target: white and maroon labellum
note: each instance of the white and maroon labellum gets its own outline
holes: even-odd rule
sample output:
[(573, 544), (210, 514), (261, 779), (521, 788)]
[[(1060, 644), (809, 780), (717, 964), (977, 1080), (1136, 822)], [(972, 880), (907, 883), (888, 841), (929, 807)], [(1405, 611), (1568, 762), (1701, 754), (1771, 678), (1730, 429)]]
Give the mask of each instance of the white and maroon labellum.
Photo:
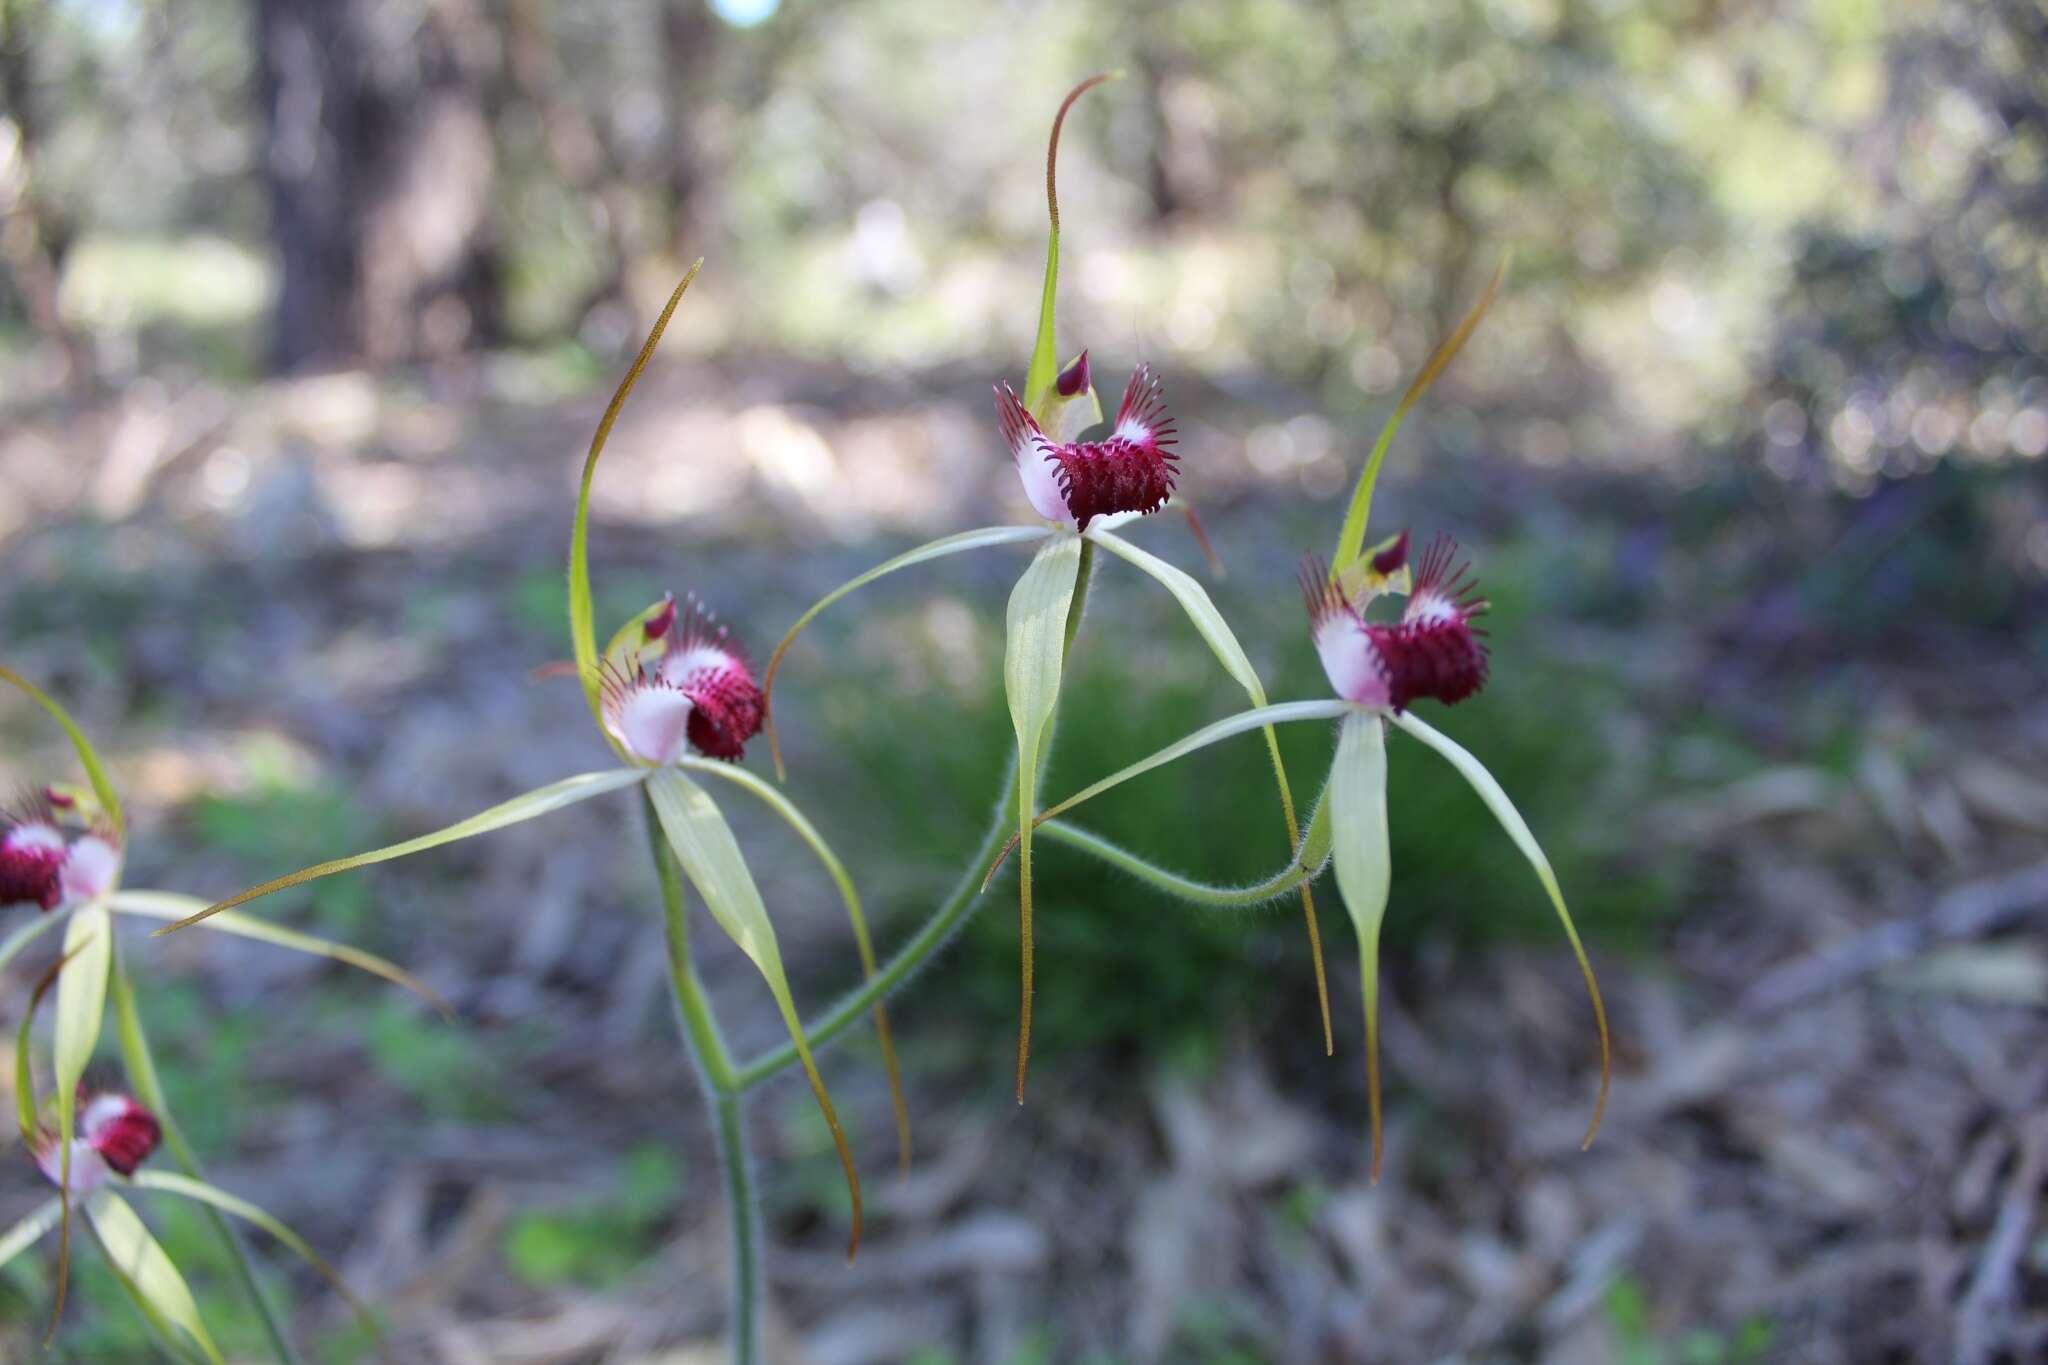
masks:
[(120, 854), (110, 834), (93, 832), (67, 842), (53, 801), (45, 794), (28, 801), (22, 813), (0, 813), (0, 906), (29, 902), (49, 911), (64, 903), (96, 899), (112, 889), (119, 870)]
[[(1361, 705), (1402, 710), (1419, 698), (1454, 704), (1478, 692), (1487, 680), (1488, 656), (1481, 634), (1470, 622), (1486, 608), (1450, 538), (1439, 536), (1423, 554), (1405, 610), (1397, 624), (1369, 623), (1313, 556), (1302, 567), (1301, 582), (1310, 617), (1312, 636), (1329, 681), (1340, 697)], [(1398, 546), (1405, 553), (1405, 535)]]
[[(1103, 440), (1056, 443), (1045, 434), (1007, 383), (996, 387), (1000, 428), (1033, 508), (1044, 518), (1084, 530), (1095, 517), (1128, 512), (1157, 512), (1174, 492), (1178, 457), (1170, 448), (1176, 439), (1174, 422), (1166, 412), (1160, 381), (1142, 364), (1128, 382), (1112, 433)], [(1086, 379), (1086, 354), (1075, 365)]]
[[(86, 1193), (104, 1182), (110, 1173), (128, 1177), (153, 1153), (161, 1138), (161, 1125), (152, 1113), (130, 1097), (115, 1093), (88, 1094), (82, 1087), (79, 1091), (71, 1155), (70, 1192)], [(55, 1133), (44, 1130), (36, 1143), (35, 1156), (39, 1169), (54, 1184), (64, 1184), (62, 1143)]]
[(722, 625), (692, 597), (680, 609), (672, 595), (642, 626), (642, 646), (627, 662), (605, 662), (604, 694), (606, 727), (635, 757), (654, 764), (672, 763), (691, 748), (708, 757), (736, 760), (743, 755), (745, 741), (761, 730), (763, 700), (750, 663)]

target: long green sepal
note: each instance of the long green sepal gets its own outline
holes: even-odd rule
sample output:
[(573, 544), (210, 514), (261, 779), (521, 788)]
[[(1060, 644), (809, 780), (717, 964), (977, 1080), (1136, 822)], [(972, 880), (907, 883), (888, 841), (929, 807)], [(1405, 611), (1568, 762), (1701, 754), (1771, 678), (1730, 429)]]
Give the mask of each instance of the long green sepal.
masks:
[(594, 612), (588, 558), (588, 526), (589, 504), (596, 467), (622, 408), (652, 356), (682, 298), (704, 263), (700, 257), (677, 285), (609, 403), (592, 438), (581, 477), (573, 527), (568, 569), (570, 630), (577, 668), (591, 711), (603, 730), (603, 711), (599, 662), (595, 641)]
[(1332, 575), (1344, 573), (1360, 556), (1365, 541), (1374, 489), (1386, 453), (1404, 418), (1458, 354), (1493, 303), (1506, 276), (1512, 257), (1504, 257), (1483, 293), (1453, 332), (1438, 348), (1402, 396), (1374, 444), (1346, 512), (1331, 569)]
[[(681, 766), (730, 781), (756, 796), (779, 815), (820, 860), (841, 895), (855, 939), (865, 981), (874, 979), (878, 968), (867, 923), (857, 889), (847, 869), (804, 813), (772, 784), (733, 764), (687, 756), (680, 761)], [(885, 1005), (878, 1000), (871, 1012), (882, 1051), (897, 1126), (900, 1167), (907, 1172), (913, 1153), (907, 1104)]]
[(1056, 113), (1049, 138), (1046, 166), (1046, 187), (1049, 222), (1048, 248), (1037, 331), (1025, 383), (1024, 404), (1035, 416), (1039, 413), (1058, 373), (1055, 314), (1060, 248), (1060, 220), (1056, 182), (1056, 168), (1059, 143), (1065, 117), (1081, 96), (1094, 87), (1121, 74), (1112, 72), (1090, 76), (1067, 94)]
[(157, 1314), (188, 1335), (215, 1365), (223, 1359), (206, 1328), (185, 1279), (131, 1207), (110, 1189), (101, 1189), (88, 1200), (85, 1209), (110, 1263), (135, 1289)]
[(331, 875), (403, 857), (501, 829), (648, 780), (651, 769), (617, 769), (579, 775), (534, 790), (443, 829), (387, 847), (322, 863), (265, 883), (225, 899), (156, 931), (157, 937), (183, 929), (219, 913), (275, 893)]
[(1387, 813), (1384, 726), (1378, 714), (1355, 710), (1344, 722), (1332, 768), (1328, 797), (1333, 813), (1334, 866), (1340, 893), (1354, 924), (1360, 955), (1366, 1040), (1368, 1093), (1371, 1137), (1371, 1180), (1378, 1181), (1382, 1160), (1381, 1088), (1377, 1047), (1378, 1002), (1377, 969), (1380, 931), (1387, 905), (1391, 876)]
[[(1248, 656), (1204, 588), (1191, 575), (1107, 531), (1090, 530), (1089, 537), (1155, 579), (1171, 593), (1224, 668), (1243, 690), (1255, 708), (1268, 705), (1267, 694)], [(1320, 933), (1310, 886), (1303, 880), (1299, 892), (1311, 953), (1321, 1022), (1327, 1055), (1334, 1052), (1334, 1038)], [(1300, 843), (1300, 828), (1275, 728), (1269, 725), (1262, 729), (1275, 775), (1289, 849)]]
[(1041, 547), (1011, 593), (1006, 616), (1005, 686), (1017, 744), (1017, 782), (1019, 797), (1021, 967), (1020, 1015), (1016, 1085), (1017, 1101), (1022, 1104), (1028, 1063), (1034, 987), (1031, 816), (1047, 729), (1057, 707), (1071, 610), (1086, 543), (1077, 537), (1059, 536)]
[(806, 610), (775, 647), (762, 678), (764, 725), (779, 781), (786, 776), (773, 709), (773, 687), (786, 653), (799, 634), (828, 607), (854, 591), (888, 574), (937, 558), (985, 547), (1042, 540), (1055, 533), (1048, 527), (1005, 526), (978, 529), (941, 538), (900, 554), (840, 585)]
[(857, 1253), (863, 1226), (863, 1208), (859, 1180), (847, 1139), (804, 1037), (772, 925), (755, 882), (728, 824), (707, 792), (682, 771), (674, 767), (657, 770), (645, 788), (672, 851), (717, 922), (761, 972), (798, 1052), (810, 1087), (831, 1132), (849, 1190), (852, 1209), (848, 1260)]
[(1448, 760), (1479, 795), (1536, 873), (1560, 920), (1586, 984), (1598, 1031), (1601, 1073), (1595, 1107), (1581, 1147), (1589, 1147), (1600, 1128), (1610, 1089), (1612, 1065), (1609, 1027), (1603, 1001), (1591, 963), (1570, 914), (1553, 869), (1534, 836), (1498, 782), (1476, 757), (1445, 735), (1408, 713), (1395, 714), (1395, 722)]
[[(400, 986), (422, 997), (447, 1019), (454, 1020), (453, 1008), (441, 995), (412, 974), (379, 956), (353, 947), (265, 922), (227, 909), (213, 914), (203, 921), (209, 929), (317, 956), (352, 966)], [(209, 903), (200, 898), (174, 893), (142, 890), (117, 891), (107, 902), (112, 911), (160, 921), (188, 920), (209, 909)]]
[(120, 800), (103, 763), (93, 746), (65, 709), (52, 698), (12, 669), (0, 666), (0, 678), (16, 687), (37, 703), (57, 721), (69, 737), (107, 821), (111, 824), (117, 847), (125, 841), (125, 827)]
[(305, 1261), (347, 1301), (373, 1337), (382, 1338), (375, 1319), (365, 1304), (348, 1286), (334, 1267), (284, 1222), (255, 1204), (195, 1178), (170, 1172), (138, 1171), (129, 1181), (131, 1186), (178, 1195), (229, 1213), (257, 1227)]

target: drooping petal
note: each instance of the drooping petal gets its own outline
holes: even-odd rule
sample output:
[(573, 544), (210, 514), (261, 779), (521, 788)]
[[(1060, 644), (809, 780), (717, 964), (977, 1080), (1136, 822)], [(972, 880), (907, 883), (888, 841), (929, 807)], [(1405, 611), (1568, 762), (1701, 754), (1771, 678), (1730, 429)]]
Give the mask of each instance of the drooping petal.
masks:
[(1611, 1047), (1606, 1013), (1595, 975), (1548, 859), (1504, 789), (1479, 760), (1453, 740), (1410, 714), (1395, 714), (1394, 721), (1448, 760), (1475, 790), (1532, 867), (1558, 915), (1576, 959), (1589, 994), (1599, 1038), (1601, 1076), (1593, 1113), (1582, 1146), (1590, 1146), (1602, 1120), (1611, 1082)]
[(1006, 526), (980, 529), (944, 537), (909, 550), (851, 579), (817, 601), (794, 624), (776, 646), (763, 677), (764, 730), (767, 735), (779, 779), (786, 776), (773, 717), (772, 700), (774, 681), (785, 655), (799, 634), (824, 610), (853, 591), (891, 573), (933, 559), (983, 547), (1040, 540), (1052, 534), (1047, 528)]
[[(384, 958), (355, 947), (300, 932), (231, 911), (219, 911), (201, 921), (208, 929), (334, 960), (365, 971), (416, 993), (451, 1022), (455, 1011), (441, 995), (411, 973)], [(174, 893), (140, 890), (121, 890), (108, 899), (108, 908), (120, 914), (128, 914), (160, 921), (178, 921), (207, 910), (210, 903), (200, 898)]]
[[(1254, 707), (1267, 706), (1267, 694), (1247, 654), (1207, 593), (1191, 575), (1105, 530), (1091, 527), (1088, 537), (1152, 577), (1171, 593), (1224, 668), (1245, 692)], [(1299, 890), (1308, 933), (1326, 1049), (1330, 1053), (1334, 1047), (1319, 930), (1311, 891), (1304, 881)], [(1269, 725), (1263, 730), (1277, 783), (1289, 849), (1295, 847), (1300, 837), (1292, 795), (1275, 729)]]
[(1332, 833), (1335, 871), (1340, 892), (1354, 925), (1360, 948), (1368, 1069), (1368, 1091), (1372, 1146), (1371, 1179), (1379, 1179), (1382, 1154), (1381, 1090), (1377, 1052), (1377, 967), (1380, 930), (1387, 904), (1391, 874), (1387, 812), (1384, 730), (1380, 716), (1360, 710), (1345, 718), (1328, 786), (1333, 816)]
[[(684, 758), (682, 766), (722, 778), (746, 789), (781, 816), (820, 860), (839, 891), (848, 916), (865, 978), (872, 979), (877, 970), (871, 939), (858, 892), (847, 869), (804, 813), (775, 787), (745, 769), (732, 765)], [(908, 1110), (885, 1005), (878, 1001), (872, 1012), (897, 1121), (900, 1165), (907, 1172), (912, 1152)]]
[(755, 882), (728, 824), (708, 794), (680, 769), (666, 767), (652, 776), (646, 789), (671, 850), (717, 922), (760, 971), (794, 1044), (815, 1098), (833, 1136), (851, 1198), (852, 1222), (848, 1254), (850, 1260), (857, 1251), (862, 1233), (862, 1199), (858, 1175), (840, 1122), (808, 1047), (785, 972), (774, 929)]
[(265, 883), (207, 907), (157, 931), (156, 937), (184, 929), (217, 913), (320, 878), (409, 855), (490, 832), (547, 814), (552, 811), (645, 781), (650, 771), (644, 768), (626, 768), (578, 775), (528, 792), (440, 830), (376, 850), (322, 863)]
[(1073, 519), (1060, 485), (1056, 445), (1044, 435), (1021, 401), (1006, 382), (995, 387), (1000, 432), (1016, 468), (1027, 498), (1034, 510), (1047, 520), (1071, 526)]
[(131, 1207), (110, 1189), (101, 1189), (87, 1203), (87, 1212), (113, 1270), (156, 1317), (186, 1334), (211, 1362), (219, 1365), (223, 1357), (205, 1327), (192, 1293), (180, 1272)]

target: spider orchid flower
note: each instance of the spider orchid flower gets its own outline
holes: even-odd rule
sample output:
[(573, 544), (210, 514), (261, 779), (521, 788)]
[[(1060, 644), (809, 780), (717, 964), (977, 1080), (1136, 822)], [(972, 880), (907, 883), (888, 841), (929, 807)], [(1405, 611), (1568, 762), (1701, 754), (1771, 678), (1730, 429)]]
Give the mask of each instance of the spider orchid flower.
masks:
[(603, 722), (607, 733), (637, 761), (657, 766), (674, 763), (690, 750), (709, 758), (736, 761), (743, 757), (745, 742), (760, 731), (763, 714), (762, 694), (746, 655), (731, 641), (728, 629), (692, 596), (682, 612), (671, 593), (639, 627), (640, 646), (603, 659)]
[[(702, 778), (738, 786), (773, 809), (817, 855), (840, 894), (867, 977), (877, 968), (861, 902), (844, 865), (802, 811), (775, 786), (740, 766), (747, 741), (763, 728), (767, 700), (745, 652), (727, 627), (694, 597), (666, 595), (625, 622), (602, 652), (597, 649), (588, 554), (589, 502), (595, 471), (614, 423), (703, 262), (699, 260), (675, 289), (599, 422), (586, 458), (574, 516), (569, 561), (569, 614), (575, 664), (594, 721), (620, 763), (536, 788), (457, 823), (410, 840), (302, 869), (188, 914), (159, 933), (213, 920), (253, 900), (305, 882), (422, 852), (524, 822), (586, 800), (637, 787), (663, 843), (664, 879), (677, 866), (703, 898), (713, 919), (755, 964), (776, 1004), (813, 1094), (832, 1134), (852, 1200), (849, 1260), (859, 1246), (863, 1217), (860, 1184), (849, 1143), (811, 1053), (784, 966), (776, 931), (736, 839)], [(907, 1168), (911, 1150), (907, 1110), (885, 1010), (878, 1002), (872, 1010), (896, 1113), (899, 1159)], [(690, 974), (687, 936), (672, 922), (669, 946), (681, 975)]]
[[(962, 552), (1003, 545), (1036, 544), (1035, 554), (1011, 593), (1006, 614), (1005, 688), (1015, 733), (1021, 942), (1019, 1037), (1016, 1064), (1016, 1098), (1022, 1104), (1028, 1065), (1034, 992), (1032, 811), (1037, 802), (1044, 737), (1056, 711), (1064, 666), (1098, 548), (1151, 576), (1174, 597), (1219, 662), (1257, 708), (1268, 704), (1264, 687), (1244, 650), (1202, 586), (1186, 572), (1115, 534), (1116, 528), (1164, 509), (1174, 497), (1179, 469), (1175, 428), (1158, 375), (1143, 363), (1131, 374), (1113, 423), (1105, 430), (1086, 349), (1062, 366), (1057, 363), (1055, 315), (1060, 244), (1056, 167), (1061, 128), (1076, 100), (1109, 76), (1095, 76), (1068, 93), (1053, 122), (1047, 153), (1048, 250), (1037, 333), (1021, 396), (1006, 383), (996, 384), (996, 436), (1016, 469), (1026, 501), (1039, 519), (1032, 524), (989, 527), (951, 535), (902, 553), (838, 587), (810, 607), (776, 646), (763, 679), (765, 726), (779, 777), (785, 773), (771, 706), (775, 678), (793, 641), (828, 607), (854, 591), (899, 570)], [(1311, 892), (1304, 881), (1299, 890), (1314, 968), (1326, 1052), (1333, 1044), (1320, 941)], [(1294, 804), (1275, 733), (1266, 734), (1289, 849), (1300, 839)]]
[[(1265, 705), (1206, 727), (1039, 813), (1040, 824), (1144, 772), (1232, 736), (1296, 720), (1341, 720), (1338, 750), (1295, 866), (1308, 871), (1326, 848), (1358, 938), (1363, 986), (1373, 1179), (1379, 1176), (1382, 1152), (1380, 1082), (1377, 1057), (1377, 964), (1379, 935), (1391, 884), (1385, 754), (1386, 726), (1402, 729), (1446, 759), (1475, 790), (1530, 865), (1559, 918), (1588, 990), (1598, 1035), (1601, 1079), (1584, 1143), (1589, 1146), (1600, 1125), (1611, 1083), (1611, 1047), (1605, 1010), (1593, 971), (1549, 861), (1502, 787), (1473, 755), (1412, 712), (1416, 702), (1456, 705), (1478, 693), (1488, 680), (1489, 658), (1482, 631), (1472, 623), (1487, 607), (1452, 541), (1441, 537), (1411, 566), (1406, 532), (1368, 548), (1364, 539), (1372, 494), (1385, 452), (1402, 418), (1469, 337), (1497, 293), (1506, 269), (1505, 261), (1480, 299), (1406, 392), (1372, 450), (1344, 520), (1333, 568), (1311, 559), (1301, 572), (1312, 640), (1336, 699)], [(1395, 620), (1369, 620), (1368, 607), (1386, 595), (1407, 598)]]
[[(195, 1350), (216, 1365), (225, 1359), (206, 1326), (185, 1277), (122, 1192), (140, 1189), (203, 1204), (212, 1215), (230, 1214), (262, 1230), (304, 1260), (340, 1293), (375, 1337), (376, 1322), (332, 1266), (286, 1224), (258, 1206), (194, 1177), (142, 1168), (166, 1137), (181, 1143), (150, 1106), (123, 1092), (78, 1090), (74, 1093), (76, 1125), (70, 1140), (39, 1123), (28, 1062), (29, 1052), (25, 1019), (16, 1064), (20, 1118), (26, 1151), (57, 1194), (0, 1235), (0, 1268), (55, 1228), (59, 1230), (58, 1271), (51, 1332), (61, 1317), (69, 1268), (71, 1203), (79, 1199), (115, 1281), (179, 1357)], [(39, 1003), (50, 984), (47, 975), (32, 998)], [(154, 1089), (154, 1068), (145, 1072)]]

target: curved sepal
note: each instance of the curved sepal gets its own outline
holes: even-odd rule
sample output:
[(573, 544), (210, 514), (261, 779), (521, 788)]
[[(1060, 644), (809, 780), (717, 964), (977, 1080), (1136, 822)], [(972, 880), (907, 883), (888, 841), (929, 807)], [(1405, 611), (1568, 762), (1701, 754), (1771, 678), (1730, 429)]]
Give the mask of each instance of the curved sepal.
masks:
[(68, 1185), (77, 1091), (100, 1036), (105, 1011), (108, 977), (113, 951), (112, 917), (103, 903), (90, 903), (75, 910), (66, 927), (63, 966), (57, 978), (53, 1051), (54, 1097), (63, 1152), (63, 1169)]
[(305, 1261), (348, 1303), (374, 1338), (382, 1338), (375, 1319), (363, 1301), (349, 1288), (336, 1269), (284, 1222), (253, 1203), (197, 1179), (168, 1171), (139, 1171), (127, 1181), (131, 1187), (154, 1190), (175, 1195), (217, 1208), (256, 1226)]
[(1343, 723), (1332, 769), (1327, 798), (1332, 809), (1335, 873), (1342, 898), (1354, 924), (1360, 952), (1366, 1037), (1368, 1090), (1372, 1150), (1371, 1180), (1379, 1179), (1382, 1156), (1381, 1090), (1377, 1049), (1377, 967), (1380, 930), (1388, 899), (1391, 872), (1387, 815), (1384, 725), (1378, 714), (1355, 710)]
[(117, 793), (97, 752), (64, 708), (53, 699), (12, 669), (0, 666), (0, 678), (16, 687), (47, 711), (66, 732), (87, 775), (103, 816), (111, 826), (118, 844), (124, 842), (125, 830), (121, 804)]
[(1408, 713), (1396, 713), (1393, 721), (1447, 759), (1475, 790), (1531, 866), (1556, 911), (1580, 969), (1594, 1013), (1600, 1048), (1600, 1080), (1594, 1110), (1581, 1147), (1590, 1147), (1602, 1121), (1611, 1083), (1611, 1042), (1604, 1003), (1590, 961), (1566, 905), (1553, 869), (1529, 828), (1501, 786), (1479, 760), (1447, 736)]
[(216, 903), (156, 931), (157, 937), (186, 928), (217, 914), (268, 895), (332, 875), (410, 855), (501, 829), (647, 780), (650, 771), (639, 767), (582, 774), (528, 792), (435, 832), (372, 851), (326, 862), (273, 880)]
[(653, 772), (646, 789), (668, 843), (715, 920), (761, 972), (789, 1032), (808, 1081), (833, 1138), (849, 1190), (853, 1210), (848, 1259), (857, 1253), (863, 1226), (863, 1207), (858, 1175), (841, 1124), (808, 1047), (788, 983), (775, 932), (755, 882), (728, 824), (708, 794), (681, 770), (671, 767)]
[(86, 1212), (110, 1265), (157, 1317), (186, 1334), (214, 1365), (221, 1365), (223, 1357), (207, 1330), (186, 1281), (135, 1211), (112, 1190), (101, 1189), (86, 1201)]
[(1342, 576), (1362, 555), (1374, 489), (1387, 450), (1404, 417), (1455, 358), (1495, 300), (1512, 260), (1504, 256), (1488, 285), (1448, 339), (1441, 344), (1400, 399), (1372, 449), (1346, 511), (1331, 569), (1333, 575)]
[[(797, 806), (772, 785), (747, 770), (728, 763), (686, 757), (679, 762), (683, 767), (730, 781), (751, 793), (777, 813), (818, 857), (840, 893), (856, 943), (865, 979), (872, 980), (878, 967), (863, 908), (851, 876), (821, 834)], [(885, 1005), (878, 999), (871, 1013), (883, 1055), (898, 1132), (900, 1167), (907, 1172), (911, 1161), (912, 1147), (908, 1109)]]
[(54, 1197), (30, 1212), (0, 1236), (0, 1268), (7, 1264), (56, 1226), (62, 1211), (62, 1202)]
[(1083, 544), (1079, 537), (1061, 536), (1042, 546), (1011, 593), (1006, 616), (1005, 687), (1018, 746), (1021, 960), (1021, 996), (1016, 1088), (1017, 1101), (1022, 1104), (1028, 1063), (1034, 987), (1032, 876), (1032, 835), (1038, 771), (1047, 731), (1057, 705), (1066, 647), (1068, 621), (1079, 577)]
[(1047, 256), (1041, 299), (1041, 309), (1023, 397), (1025, 406), (1048, 430), (1052, 430), (1041, 414), (1059, 373), (1055, 321), (1060, 245), (1060, 222), (1056, 183), (1056, 168), (1059, 143), (1065, 117), (1081, 96), (1094, 87), (1122, 74), (1112, 71), (1087, 78), (1067, 94), (1056, 113), (1049, 138), (1046, 167), (1046, 183), (1049, 224)]
[(984, 547), (1043, 540), (1055, 533), (1047, 527), (1005, 527), (983, 528), (940, 538), (894, 557), (844, 583), (813, 604), (785, 634), (772, 653), (762, 679), (764, 725), (779, 780), (786, 777), (773, 710), (773, 686), (786, 653), (799, 634), (825, 609), (854, 591), (888, 574), (937, 558)]
[(588, 523), (589, 503), (596, 467), (622, 408), (652, 356), (682, 298), (704, 263), (700, 257), (677, 285), (609, 403), (592, 438), (582, 473), (574, 518), (568, 570), (570, 630), (578, 673), (593, 715), (604, 734), (601, 676), (594, 634), (594, 612), (588, 558)]

